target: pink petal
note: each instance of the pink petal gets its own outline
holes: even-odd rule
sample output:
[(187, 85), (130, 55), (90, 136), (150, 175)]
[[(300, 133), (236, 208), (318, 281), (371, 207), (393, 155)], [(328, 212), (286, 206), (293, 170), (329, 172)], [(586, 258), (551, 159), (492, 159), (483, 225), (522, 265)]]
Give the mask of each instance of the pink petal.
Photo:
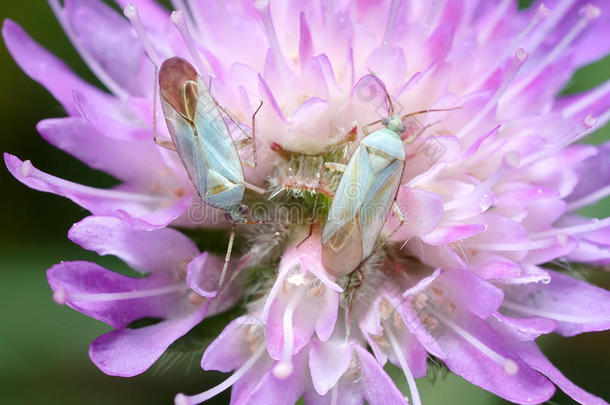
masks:
[(503, 357), (512, 360), (517, 366), (517, 371), (514, 375), (507, 374), (503, 366), (492, 360), (451, 329), (447, 329), (438, 339), (446, 354), (442, 359), (451, 371), (461, 376), (468, 381), (512, 402), (524, 404), (529, 403), (542, 403), (551, 398), (555, 390), (554, 386), (545, 378), (532, 369), (519, 358), (517, 354), (504, 345), (499, 336), (481, 319), (464, 313), (457, 319), (461, 328)]
[(506, 300), (526, 308), (514, 313), (518, 314), (541, 316), (558, 322), (557, 332), (565, 336), (572, 336), (584, 332), (605, 330), (610, 328), (610, 292), (603, 289), (554, 271), (546, 270), (551, 277), (550, 284), (534, 283), (528, 285), (510, 286), (505, 287)]
[(89, 354), (92, 361), (106, 374), (115, 376), (128, 377), (134, 376), (147, 370), (165, 351), (172, 343), (185, 334), (196, 325), (203, 320), (206, 312), (206, 306), (187, 314), (182, 317), (163, 321), (154, 325), (135, 329), (115, 330), (99, 337), (90, 346)]
[(14, 59), (28, 75), (48, 89), (70, 115), (77, 115), (78, 111), (74, 105), (72, 91), (77, 89), (86, 94), (100, 106), (112, 103), (112, 99), (76, 76), (66, 65), (31, 39), (19, 25), (8, 19), (3, 22), (2, 34), (7, 47)]
[(247, 336), (251, 327), (253, 331), (264, 326), (255, 317), (246, 315), (235, 319), (227, 325), (216, 339), (209, 344), (205, 351), (201, 360), (201, 367), (205, 370), (217, 370), (223, 372), (229, 372), (242, 366), (248, 359), (252, 355), (246, 342)]
[(337, 384), (339, 380), (348, 369), (352, 359), (353, 346), (339, 339), (334, 339), (324, 343), (316, 340), (312, 341), (309, 353), (309, 365), (313, 386), (320, 395), (325, 395)]
[[(396, 198), (397, 203), (403, 216), (404, 223), (394, 235), (394, 239), (399, 240), (406, 240), (413, 236), (422, 236), (432, 231), (439, 223), (443, 213), (442, 200), (438, 195), (421, 189), (401, 186), (398, 191)], [(393, 213), (388, 225), (390, 229), (394, 229), (399, 224)]]
[(150, 231), (135, 229), (125, 222), (113, 217), (90, 216), (76, 224), (70, 229), (68, 236), (71, 240), (86, 249), (95, 251), (101, 255), (111, 254), (119, 257), (133, 268), (143, 272), (166, 274), (175, 274), (177, 270), (186, 269), (186, 265), (191, 259), (199, 254), (197, 246), (187, 237), (174, 229), (166, 228)]
[(448, 224), (439, 227), (423, 237), (422, 240), (426, 243), (435, 246), (447, 245), (473, 236), (485, 231), (486, 226), (481, 224)]
[(80, 312), (106, 323), (116, 328), (124, 328), (130, 323), (138, 319), (147, 317), (158, 318), (166, 318), (179, 307), (182, 297), (182, 293), (176, 292), (150, 297), (117, 300), (99, 301), (82, 299), (82, 294), (90, 294), (101, 295), (109, 293), (120, 293), (162, 288), (171, 284), (172, 280), (162, 276), (152, 276), (144, 278), (131, 278), (106, 269), (94, 263), (79, 261), (73, 262), (63, 262), (53, 266), (47, 272), (47, 277), (49, 284), (57, 296), (69, 306)]
[(66, 0), (64, 10), (69, 26), (79, 44), (83, 47), (108, 75), (131, 94), (136, 95), (144, 95), (141, 83), (138, 83), (137, 77), (143, 64), (148, 61), (145, 57), (143, 49), (139, 40), (128, 21), (99, 0)]
[(7, 168), (16, 179), (29, 187), (39, 191), (49, 192), (66, 197), (90, 211), (95, 215), (106, 216), (113, 216), (123, 219), (136, 227), (150, 229), (162, 227), (166, 225), (186, 211), (192, 199), (190, 193), (180, 200), (172, 201), (166, 196), (160, 196), (141, 191), (127, 186), (117, 187), (113, 189), (99, 189), (78, 184), (47, 174), (33, 167), (30, 161), (23, 161), (12, 155), (5, 153), (4, 158)]
[[(63, 118), (44, 120), (38, 123), (37, 128), (40, 133), (45, 139), (56, 147), (69, 153), (93, 168), (104, 171), (122, 180), (129, 181), (140, 181), (150, 178), (156, 167), (165, 167), (150, 139), (138, 141), (134, 140), (122, 140), (108, 137), (99, 132), (82, 118), (76, 117)], [(134, 159), (135, 154), (138, 158)]]
[(392, 380), (370, 353), (359, 346), (354, 347), (360, 361), (360, 370), (363, 380), (361, 384), (364, 397), (370, 405), (404, 405), (408, 404), (407, 400), (397, 388)]

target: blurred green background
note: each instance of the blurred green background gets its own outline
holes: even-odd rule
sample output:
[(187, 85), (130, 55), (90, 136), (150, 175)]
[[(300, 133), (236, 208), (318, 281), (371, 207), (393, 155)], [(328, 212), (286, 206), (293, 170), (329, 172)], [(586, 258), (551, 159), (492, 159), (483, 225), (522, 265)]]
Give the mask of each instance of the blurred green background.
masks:
[[(66, 239), (66, 233), (71, 224), (86, 216), (87, 212), (66, 199), (30, 190), (11, 177), (3, 166), (0, 171), (3, 193), (0, 202), (1, 221), (0, 246), (0, 403), (9, 404), (170, 404), (176, 392), (196, 393), (220, 381), (221, 375), (201, 372), (198, 358), (166, 358), (143, 375), (129, 379), (105, 376), (90, 362), (87, 353), (89, 343), (97, 336), (110, 330), (107, 326), (53, 302), (45, 277), (45, 269), (62, 260), (95, 260), (103, 264), (114, 261), (100, 258), (73, 245)], [(92, 170), (46, 143), (36, 132), (35, 125), (41, 119), (66, 115), (59, 104), (40, 86), (31, 80), (18, 68), (2, 44), (0, 48), (0, 75), (2, 84), (0, 97), (2, 132), (0, 136), (0, 151), (8, 151), (23, 159), (31, 159), (37, 167), (61, 177), (92, 185), (111, 186), (115, 180)], [(577, 336), (568, 340), (554, 335), (542, 339), (543, 348), (555, 364), (570, 378), (582, 387), (606, 399), (610, 399), (610, 332)], [(16, 20), (37, 40), (69, 64), (78, 74), (93, 83), (100, 84), (79, 58), (53, 17), (45, 1), (5, 1), (0, 3), (0, 17)], [(475, 405), (507, 403), (467, 383), (458, 377), (450, 375), (433, 384), (425, 378), (417, 382), (426, 405), (453, 403)], [(590, 88), (610, 78), (610, 57), (601, 61), (578, 72), (566, 88), (566, 92), (575, 92)], [(610, 205), (607, 200), (585, 211), (586, 216), (608, 217)], [(610, 138), (610, 128), (606, 126), (587, 141), (597, 143)], [(548, 403), (567, 405), (575, 403), (561, 393)], [(608, 278), (592, 275), (590, 280), (610, 289)], [(227, 393), (216, 400), (218, 404), (228, 403)]]

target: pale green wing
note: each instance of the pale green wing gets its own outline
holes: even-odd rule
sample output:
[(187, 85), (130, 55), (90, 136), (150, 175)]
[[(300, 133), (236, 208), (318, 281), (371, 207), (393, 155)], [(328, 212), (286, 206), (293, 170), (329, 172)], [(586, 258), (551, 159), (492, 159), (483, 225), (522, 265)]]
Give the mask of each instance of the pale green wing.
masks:
[(366, 257), (370, 255), (373, 250), (377, 239), (382, 230), (396, 195), (400, 181), (404, 165), (404, 161), (400, 160), (393, 160), (390, 164), (375, 174), (375, 180), (369, 189), (360, 210), (360, 221), (361, 231), (363, 235), (363, 256)]

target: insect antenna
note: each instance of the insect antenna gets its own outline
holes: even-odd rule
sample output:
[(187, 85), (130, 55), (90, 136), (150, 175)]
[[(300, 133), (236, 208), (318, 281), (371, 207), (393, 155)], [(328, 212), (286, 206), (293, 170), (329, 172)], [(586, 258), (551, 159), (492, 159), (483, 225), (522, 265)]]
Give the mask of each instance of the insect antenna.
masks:
[(372, 70), (368, 69), (370, 74), (383, 90), (385, 94), (389, 107), (389, 114), (390, 116), (394, 115), (394, 107), (390, 96), (384, 84), (372, 71)]
[(406, 114), (402, 116), (402, 120), (403, 120), (409, 117), (425, 113), (432, 112), (445, 112), (455, 110), (463, 108), (460, 106), (456, 107), (441, 109), (429, 109), (421, 110)]

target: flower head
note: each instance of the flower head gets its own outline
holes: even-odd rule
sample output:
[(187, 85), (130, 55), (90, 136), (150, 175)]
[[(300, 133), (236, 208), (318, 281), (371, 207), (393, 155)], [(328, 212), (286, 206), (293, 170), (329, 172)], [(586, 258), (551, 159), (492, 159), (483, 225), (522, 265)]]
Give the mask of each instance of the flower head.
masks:
[[(66, 196), (96, 215), (75, 225), (69, 236), (88, 250), (117, 255), (148, 277), (132, 280), (88, 262), (62, 263), (49, 270), (49, 280), (57, 300), (118, 328), (92, 344), (91, 358), (106, 373), (131, 376), (148, 368), (166, 348), (204, 318), (238, 302), (247, 313), (231, 321), (205, 351), (201, 367), (234, 373), (222, 384), (198, 395), (177, 395), (176, 404), (197, 404), (232, 386), (232, 404), (292, 404), (302, 397), (307, 404), (403, 404), (408, 402), (381, 367), (389, 361), (402, 369), (414, 404), (422, 403), (414, 379), (425, 376), (429, 357), (470, 382), (515, 403), (544, 403), (558, 386), (581, 404), (607, 403), (572, 384), (543, 355), (533, 340), (551, 331), (567, 336), (610, 328), (610, 293), (560, 272), (558, 264), (576, 262), (599, 267), (610, 262), (610, 219), (588, 220), (576, 211), (609, 195), (608, 148), (577, 143), (610, 119), (610, 82), (577, 96), (557, 97), (574, 70), (608, 53), (608, 3), (560, 1), (519, 11), (515, 2), (417, 2), (360, 0), (322, 3), (253, 1), (195, 2), (170, 14), (151, 0), (123, 2), (125, 18), (98, 1), (50, 1), (53, 10), (75, 47), (111, 93), (91, 87), (34, 42), (14, 22), (4, 22), (3, 36), (16, 61), (62, 103), (69, 117), (42, 121), (38, 128), (44, 138), (93, 167), (107, 171), (123, 182), (113, 189), (97, 189), (54, 177), (7, 153), (6, 166), (18, 180), (35, 189)], [(202, 203), (178, 155), (155, 145), (153, 137), (169, 142), (156, 87), (156, 67), (174, 55), (187, 59), (207, 82), (237, 145), (255, 133), (259, 166), (243, 165), (246, 181), (268, 192), (263, 198), (245, 194), (255, 224), (237, 227), (244, 262), (233, 264), (225, 291), (218, 294), (208, 283), (219, 279), (222, 260), (203, 253), (173, 226), (203, 229), (224, 223), (222, 213)], [(341, 166), (381, 168), (392, 159), (406, 162), (388, 178), (361, 169), (355, 191), (341, 186)], [(338, 226), (329, 205), (345, 200), (340, 212), (359, 212), (352, 228)], [(164, 319), (153, 326), (131, 330), (129, 323), (144, 316)], [(377, 135), (387, 154), (370, 151), (368, 134), (385, 126)], [(326, 222), (341, 230), (331, 244), (321, 230)], [(247, 147), (239, 151), (242, 163), (257, 158)], [(360, 194), (364, 178), (375, 191)], [(150, 332), (161, 337), (143, 344)], [(382, 193), (395, 183), (396, 193)]]

